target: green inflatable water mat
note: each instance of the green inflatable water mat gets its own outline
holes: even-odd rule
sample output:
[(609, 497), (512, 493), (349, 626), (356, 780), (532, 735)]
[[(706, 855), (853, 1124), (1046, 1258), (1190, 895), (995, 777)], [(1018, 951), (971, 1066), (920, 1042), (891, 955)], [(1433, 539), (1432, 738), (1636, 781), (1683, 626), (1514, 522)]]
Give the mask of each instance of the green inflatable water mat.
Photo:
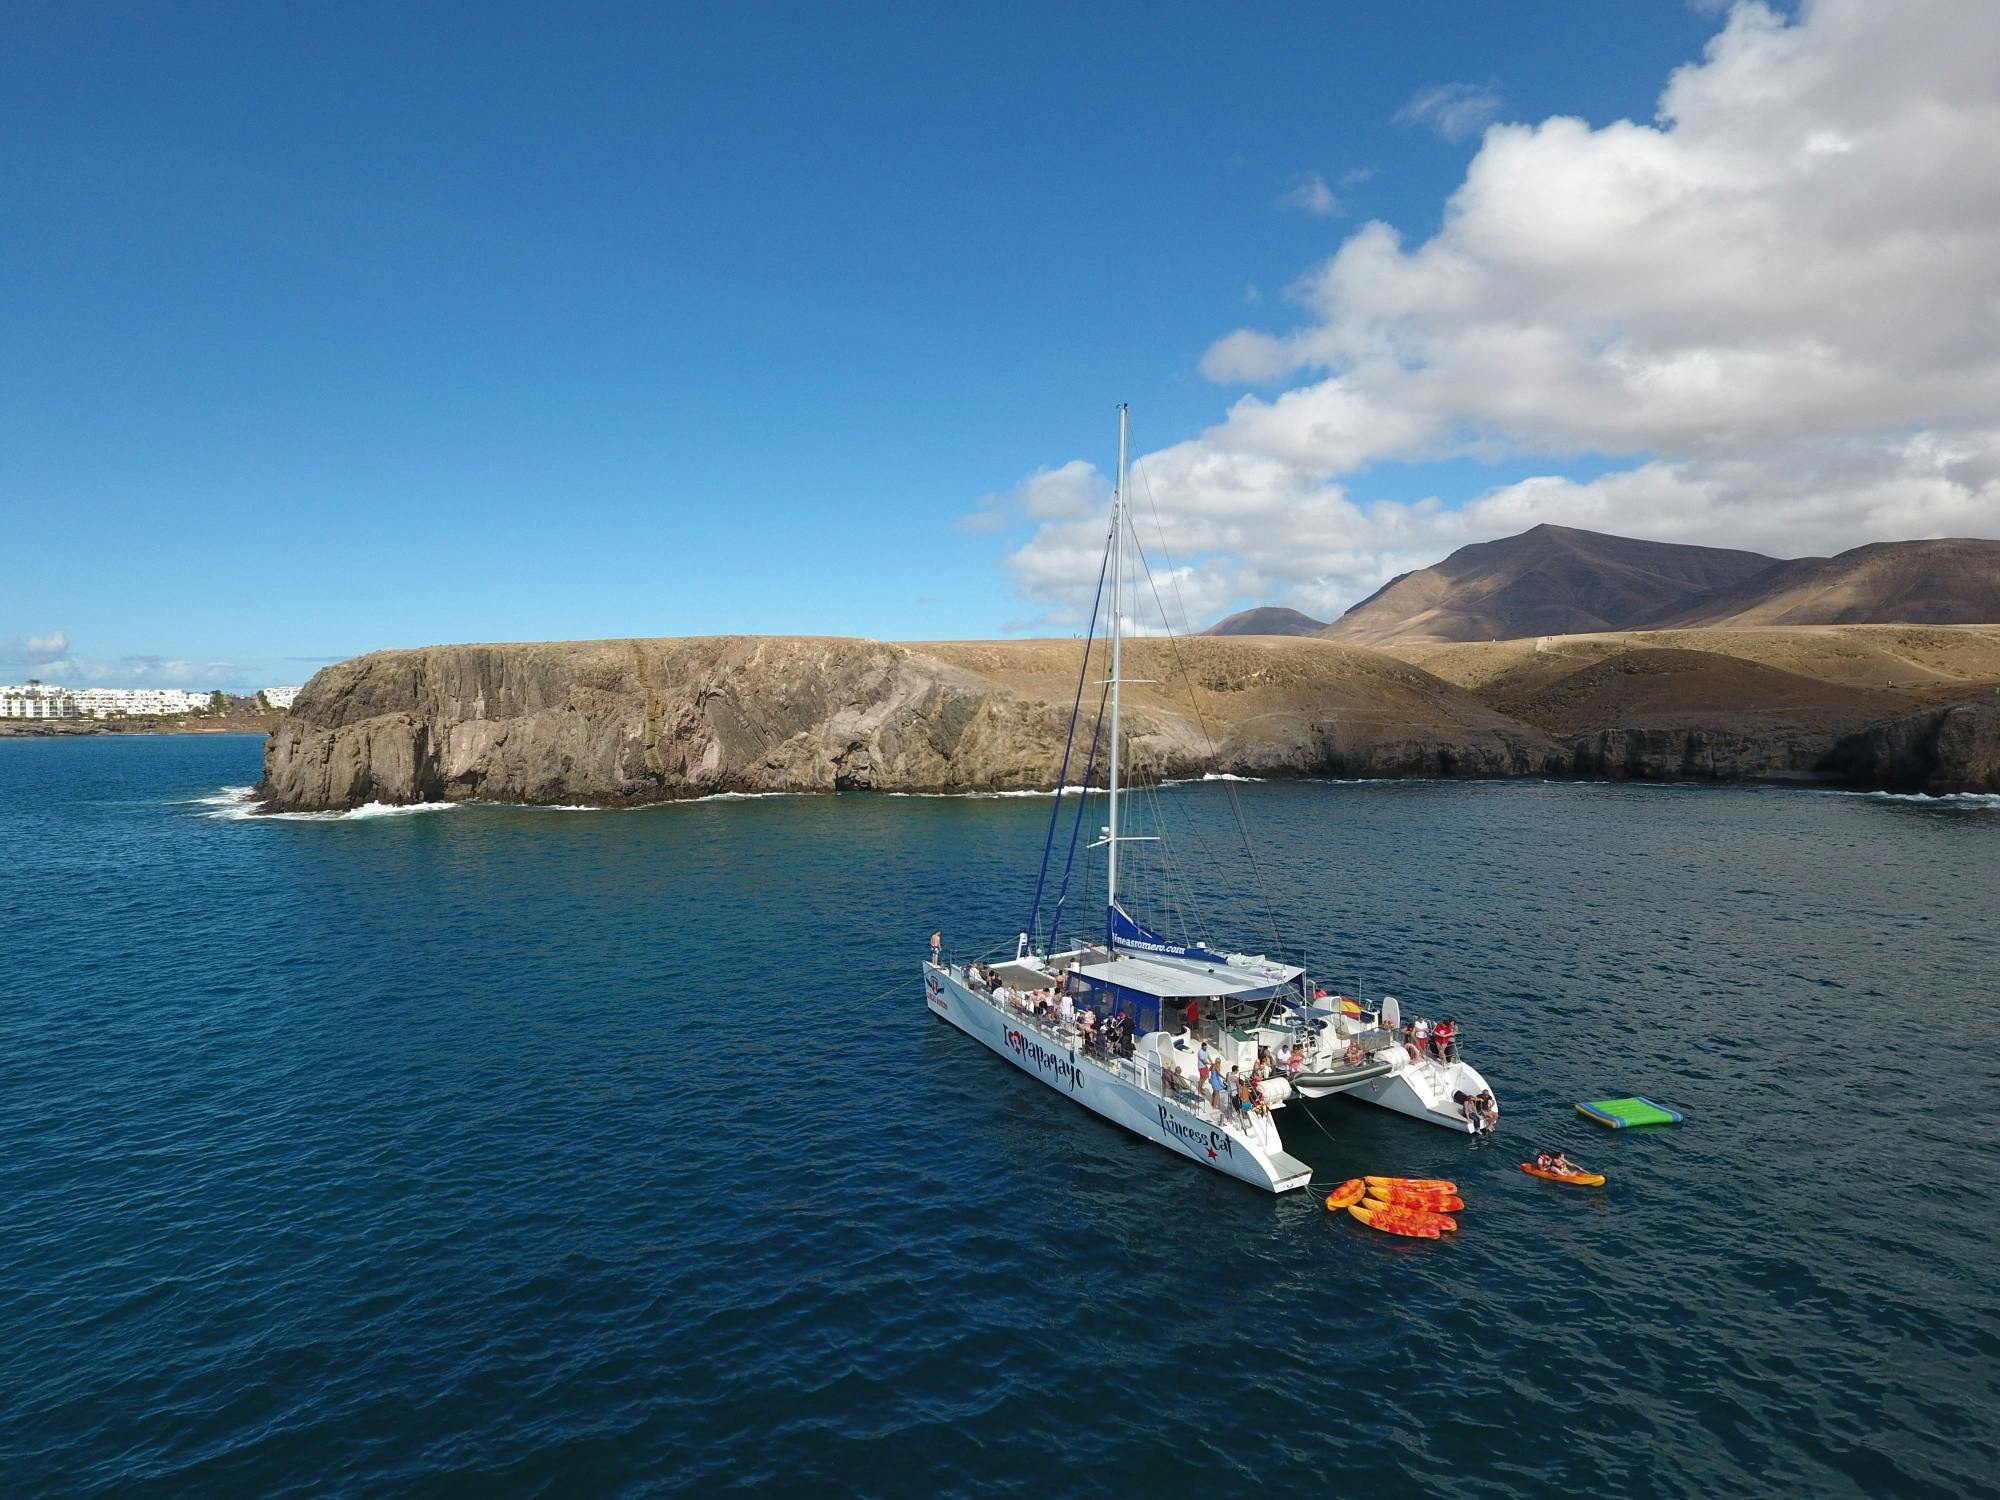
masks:
[(1628, 1098), (1603, 1100), (1578, 1103), (1575, 1107), (1580, 1115), (1613, 1129), (1641, 1126), (1679, 1124), (1685, 1119), (1681, 1112), (1662, 1106), (1640, 1095)]

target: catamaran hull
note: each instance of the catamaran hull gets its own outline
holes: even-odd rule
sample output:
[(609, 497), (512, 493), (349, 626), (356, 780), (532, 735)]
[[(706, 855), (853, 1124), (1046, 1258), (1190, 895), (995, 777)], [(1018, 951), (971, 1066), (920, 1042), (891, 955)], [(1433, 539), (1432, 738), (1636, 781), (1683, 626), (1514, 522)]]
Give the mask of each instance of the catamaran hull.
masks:
[[(1461, 1108), (1450, 1096), (1455, 1091), (1474, 1095), (1488, 1088), (1482, 1076), (1469, 1065), (1461, 1062), (1442, 1066), (1421, 1062), (1401, 1071), (1369, 1081), (1342, 1092), (1343, 1097), (1380, 1106), (1436, 1126), (1464, 1134), (1477, 1134), (1477, 1127), (1465, 1118)], [(1327, 1097), (1306, 1091), (1306, 1098)]]
[(1198, 1163), (1276, 1194), (1308, 1186), (1311, 1169), (1280, 1149), (1268, 1150), (1183, 1106), (1120, 1077), (1076, 1049), (1064, 1047), (959, 982), (944, 968), (925, 964), (926, 1003), (933, 1014), (978, 1041), (1038, 1081), (1106, 1119)]

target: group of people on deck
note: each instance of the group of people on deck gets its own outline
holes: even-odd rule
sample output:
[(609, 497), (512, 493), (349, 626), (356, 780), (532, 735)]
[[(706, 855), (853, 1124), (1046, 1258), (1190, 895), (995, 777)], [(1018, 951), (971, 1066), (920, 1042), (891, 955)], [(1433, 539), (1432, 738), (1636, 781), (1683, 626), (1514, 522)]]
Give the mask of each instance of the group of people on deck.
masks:
[(1482, 1090), (1476, 1094), (1454, 1091), (1453, 1098), (1475, 1133), (1490, 1133), (1496, 1129), (1499, 1115), (1497, 1104), (1490, 1090)]
[(1000, 974), (975, 962), (966, 964), (967, 984), (977, 991), (987, 993), (995, 1002), (1022, 1015), (1061, 1030), (1075, 1030), (1086, 1052), (1101, 1056), (1133, 1056), (1135, 1037), (1131, 1017), (1121, 1010), (1102, 1017), (1087, 1004), (1079, 1007), (1066, 988), (1055, 986), (1024, 990), (1010, 988)]
[(1259, 1059), (1246, 1076), (1238, 1065), (1226, 1065), (1220, 1051), (1212, 1050), (1204, 1040), (1197, 1049), (1195, 1078), (1190, 1082), (1176, 1065), (1166, 1069), (1165, 1082), (1169, 1088), (1182, 1093), (1193, 1093), (1197, 1102), (1212, 1109), (1224, 1120), (1268, 1113), (1269, 1109), (1261, 1086), (1273, 1073), (1273, 1060), (1267, 1049), (1260, 1049)]
[(1418, 1014), (1402, 1027), (1402, 1039), (1410, 1049), (1411, 1061), (1418, 1061), (1427, 1055), (1440, 1063), (1457, 1061), (1457, 1028), (1455, 1020), (1447, 1018), (1434, 1022)]

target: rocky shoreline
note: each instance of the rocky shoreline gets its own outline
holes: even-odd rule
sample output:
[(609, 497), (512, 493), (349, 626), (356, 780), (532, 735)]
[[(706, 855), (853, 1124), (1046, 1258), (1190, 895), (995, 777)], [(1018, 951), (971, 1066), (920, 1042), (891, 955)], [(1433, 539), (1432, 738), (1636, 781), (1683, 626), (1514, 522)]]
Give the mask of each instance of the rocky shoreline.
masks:
[[(445, 646), (375, 653), (320, 671), (268, 737), (258, 798), (266, 811), (338, 810), (365, 804), (464, 801), (631, 806), (727, 792), (957, 792), (1049, 789), (1056, 781), (1080, 663), (1076, 642), (896, 644), (839, 638), (701, 637), (545, 644)], [(1788, 713), (1716, 709), (1592, 725), (1574, 693), (1537, 723), (1499, 691), (1474, 691), (1392, 655), (1305, 638), (1207, 638), (1127, 643), (1127, 674), (1153, 680), (1128, 696), (1126, 759), (1136, 776), (1571, 777), (1726, 781), (1772, 779), (1915, 791), (2000, 791), (2000, 697), (1983, 684), (1939, 703), (1870, 697)]]

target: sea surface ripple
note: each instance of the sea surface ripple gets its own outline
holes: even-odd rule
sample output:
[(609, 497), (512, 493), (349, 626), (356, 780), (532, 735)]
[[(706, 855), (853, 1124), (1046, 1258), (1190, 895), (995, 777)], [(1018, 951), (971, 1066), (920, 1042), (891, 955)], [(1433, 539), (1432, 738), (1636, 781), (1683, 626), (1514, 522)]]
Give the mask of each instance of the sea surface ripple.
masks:
[[(1185, 872), (1211, 941), (1268, 947), (1264, 910), (1327, 976), (1458, 1018), (1506, 1111), (1498, 1138), (1474, 1143), (1348, 1102), (1279, 1116), (1289, 1147), (1329, 1183), (1365, 1171), (1454, 1177), (1469, 1205), (1455, 1240), (1378, 1237), (1305, 1193), (1274, 1200), (1124, 1135), (1045, 1090), (925, 1014), (916, 964), (935, 925), (961, 955), (1003, 946), (1024, 920), (1049, 813), (1047, 800), (748, 798), (589, 818), (507, 807), (321, 820), (230, 817), (258, 762), (252, 738), (0, 741), (0, 1058), (0, 1486), (8, 1496), (218, 1494), (1064, 1493), (1445, 1492), (1488, 1496), (1992, 1494), (2000, 1463), (2000, 1264), (1992, 1247), (2000, 809), (1795, 791), (1518, 784), (1184, 785), (1155, 799), (1215, 861)], [(1635, 1091), (1685, 1109), (1680, 1130), (1609, 1134), (1576, 1119), (1574, 1100)], [(1531, 1181), (1515, 1165), (1537, 1143), (1565, 1147), (1611, 1177), (1598, 1194)], [(1235, 801), (1260, 863), (1226, 859)]]

